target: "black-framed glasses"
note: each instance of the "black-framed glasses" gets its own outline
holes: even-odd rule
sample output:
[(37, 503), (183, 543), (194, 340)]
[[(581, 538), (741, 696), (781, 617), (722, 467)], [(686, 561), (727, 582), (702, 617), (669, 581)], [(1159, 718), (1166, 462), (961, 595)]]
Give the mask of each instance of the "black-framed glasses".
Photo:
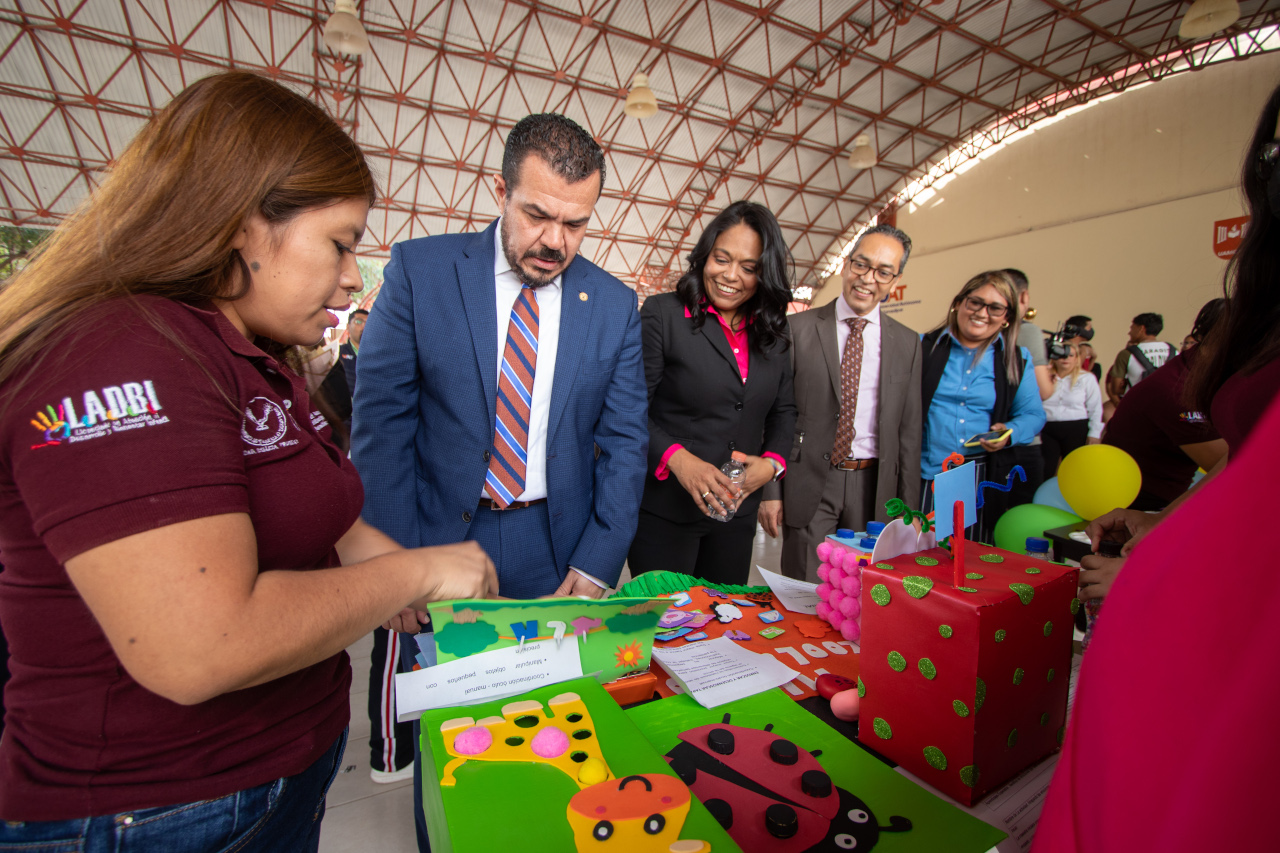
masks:
[(1003, 318), (1008, 313), (1008, 306), (1000, 303), (988, 303), (976, 297), (971, 296), (964, 298), (964, 304), (967, 310), (975, 314), (980, 313), (985, 310), (991, 319), (996, 320)]
[(862, 278), (868, 271), (872, 271), (875, 281), (882, 285), (890, 283), (898, 276), (898, 272), (882, 268), (873, 268), (861, 258), (848, 258), (847, 263), (848, 269), (858, 278)]
[(1271, 173), (1280, 159), (1280, 140), (1273, 140), (1264, 145), (1260, 151), (1255, 166), (1257, 174), (1263, 180), (1269, 179)]

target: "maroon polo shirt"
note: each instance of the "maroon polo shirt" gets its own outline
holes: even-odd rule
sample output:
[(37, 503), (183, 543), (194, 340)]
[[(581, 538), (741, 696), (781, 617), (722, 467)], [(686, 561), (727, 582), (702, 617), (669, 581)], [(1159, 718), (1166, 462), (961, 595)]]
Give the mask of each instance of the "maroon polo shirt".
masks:
[(1205, 415), (1183, 400), (1184, 388), (1190, 369), (1189, 359), (1197, 350), (1192, 349), (1171, 359), (1144, 380), (1127, 391), (1106, 428), (1102, 443), (1122, 448), (1136, 460), (1142, 474), (1142, 491), (1169, 503), (1185, 492), (1190, 485), (1198, 466), (1181, 450), (1180, 446), (1216, 440), (1220, 437)]
[(349, 461), (327, 440), (329, 427), (311, 405), (302, 380), (243, 338), (222, 314), (152, 297), (94, 307), (48, 345), (41, 370), (25, 382), (0, 388), (0, 563), (0, 616), (11, 653), (4, 733), (0, 743), (0, 820), (69, 819), (214, 798), (305, 770), (331, 745), (349, 721), (350, 666), (345, 652), (280, 679), (186, 708), (151, 693), (129, 676), (65, 572), (63, 562), (98, 545), (181, 521), (227, 513), (248, 513), (256, 532), (260, 571), (314, 569), (339, 565), (334, 543), (356, 522), (364, 498), (359, 478)]

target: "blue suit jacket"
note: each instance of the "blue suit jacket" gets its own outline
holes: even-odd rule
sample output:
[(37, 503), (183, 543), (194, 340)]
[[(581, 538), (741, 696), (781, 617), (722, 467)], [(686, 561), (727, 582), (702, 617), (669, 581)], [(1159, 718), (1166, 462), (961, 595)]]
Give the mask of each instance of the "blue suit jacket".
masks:
[[(408, 548), (464, 541), (484, 485), (487, 452), (492, 451), (497, 390), (497, 326), (494, 272), (495, 223), (481, 233), (433, 236), (395, 244), (381, 289), (361, 341), (351, 454), (366, 487), (364, 519)], [(636, 293), (579, 255), (564, 272), (559, 344), (555, 363), (547, 444), (548, 513), (557, 574), (563, 580), (570, 565), (612, 585), (617, 581), (636, 528), (647, 454), (647, 400)]]

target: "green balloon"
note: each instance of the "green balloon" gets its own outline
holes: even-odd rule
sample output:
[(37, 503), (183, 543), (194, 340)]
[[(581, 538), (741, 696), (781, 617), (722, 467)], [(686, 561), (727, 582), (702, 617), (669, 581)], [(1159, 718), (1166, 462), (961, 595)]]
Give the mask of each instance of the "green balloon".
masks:
[(997, 547), (1024, 555), (1027, 537), (1043, 537), (1047, 530), (1080, 522), (1082, 518), (1054, 507), (1032, 504), (1024, 504), (1010, 509), (1001, 516), (996, 525), (994, 533)]

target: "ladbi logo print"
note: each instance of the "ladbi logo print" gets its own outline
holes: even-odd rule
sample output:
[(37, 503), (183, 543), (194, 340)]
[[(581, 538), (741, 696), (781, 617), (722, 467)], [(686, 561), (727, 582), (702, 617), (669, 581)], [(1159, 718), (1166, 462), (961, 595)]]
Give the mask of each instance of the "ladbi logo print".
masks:
[(32, 449), (90, 440), (121, 432), (169, 423), (168, 416), (160, 414), (161, 407), (153, 382), (147, 380), (140, 383), (129, 382), (103, 388), (100, 393), (92, 388), (80, 395), (82, 416), (78, 411), (72, 396), (64, 397), (58, 407), (47, 406), (30, 421), (31, 425), (42, 433), (43, 441), (32, 445)]

